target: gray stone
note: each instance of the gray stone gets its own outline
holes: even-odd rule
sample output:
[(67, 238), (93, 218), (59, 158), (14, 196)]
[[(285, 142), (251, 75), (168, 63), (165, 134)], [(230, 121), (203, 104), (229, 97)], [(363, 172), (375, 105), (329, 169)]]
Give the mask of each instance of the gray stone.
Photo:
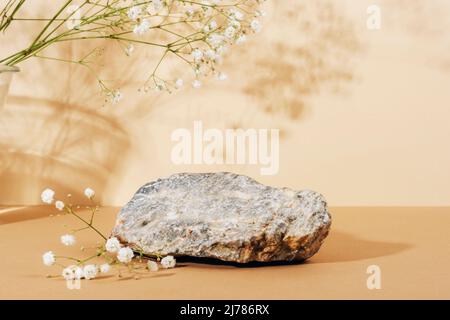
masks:
[(275, 261), (306, 260), (315, 254), (328, 234), (331, 223), (331, 217), (327, 210), (327, 206), (323, 196), (318, 193), (306, 190), (297, 192), (287, 188), (276, 188), (263, 185), (246, 176), (229, 173), (180, 173), (148, 183), (139, 189), (133, 197), (121, 210), (112, 233), (122, 242), (136, 248), (140, 248), (147, 254), (159, 253), (165, 255), (204, 257), (243, 263), (254, 261), (266, 262)]

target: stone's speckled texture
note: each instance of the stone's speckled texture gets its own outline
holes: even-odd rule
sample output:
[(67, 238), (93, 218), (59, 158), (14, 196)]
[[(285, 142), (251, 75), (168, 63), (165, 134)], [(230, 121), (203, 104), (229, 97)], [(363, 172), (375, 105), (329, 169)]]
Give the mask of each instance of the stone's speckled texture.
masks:
[(151, 254), (156, 252), (166, 255), (202, 257), (214, 258), (242, 263), (253, 261), (261, 261), (306, 260), (317, 252), (328, 233), (331, 223), (331, 217), (327, 210), (327, 205), (322, 195), (312, 191), (295, 191), (285, 188), (275, 188), (263, 185), (246, 176), (229, 173), (181, 173), (146, 184), (138, 190), (131, 200), (119, 213), (113, 233), (123, 242), (143, 249), (145, 253)]

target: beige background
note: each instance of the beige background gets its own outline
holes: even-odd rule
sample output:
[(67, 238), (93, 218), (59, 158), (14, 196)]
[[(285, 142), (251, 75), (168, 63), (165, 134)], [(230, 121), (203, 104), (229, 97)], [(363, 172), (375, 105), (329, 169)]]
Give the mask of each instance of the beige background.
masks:
[[(0, 112), (0, 204), (36, 204), (42, 188), (49, 186), (61, 193), (70, 192), (76, 195), (86, 186), (96, 188), (104, 204), (123, 205), (140, 185), (155, 178), (181, 171), (205, 171), (228, 170), (249, 175), (262, 182), (273, 185), (315, 189), (323, 193), (332, 205), (407, 205), (450, 206), (450, 146), (450, 89), (450, 22), (448, 15), (450, 4), (444, 0), (426, 0), (378, 1), (382, 10), (382, 30), (369, 32), (366, 27), (366, 7), (374, 1), (358, 0), (308, 0), (304, 1), (270, 1), (263, 31), (244, 46), (231, 51), (224, 68), (231, 79), (223, 84), (212, 80), (200, 90), (185, 89), (175, 95), (135, 93), (140, 73), (150, 60), (142, 60), (141, 65), (121, 58), (107, 59), (108, 75), (119, 80), (126, 97), (120, 105), (101, 107), (97, 88), (88, 75), (77, 67), (32, 59), (21, 66), (22, 71), (14, 80), (8, 106)], [(280, 128), (282, 132), (279, 175), (259, 176), (259, 166), (174, 166), (170, 160), (170, 132), (179, 127), (191, 128), (195, 119), (203, 120), (205, 127)], [(33, 27), (21, 25), (13, 27), (14, 35), (1, 36), (0, 52), (2, 56), (25, 43), (33, 34)], [(33, 13), (44, 14), (53, 1), (36, 0)], [(55, 49), (55, 53), (75, 57), (81, 48), (74, 46)], [(146, 57), (138, 51), (137, 57)]]

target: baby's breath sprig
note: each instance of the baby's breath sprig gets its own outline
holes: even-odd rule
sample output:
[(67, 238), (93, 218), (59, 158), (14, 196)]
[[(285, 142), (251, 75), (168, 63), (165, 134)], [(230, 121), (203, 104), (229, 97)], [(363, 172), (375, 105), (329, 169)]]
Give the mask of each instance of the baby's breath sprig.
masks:
[[(263, 14), (259, 7), (265, 0), (96, 0), (66, 0), (54, 14), (47, 18), (22, 17), (24, 4), (31, 0), (9, 0), (0, 12), (0, 32), (5, 32), (12, 23), (23, 21), (42, 21), (45, 25), (29, 46), (11, 55), (0, 59), (0, 64), (16, 65), (30, 58), (39, 58), (74, 63), (87, 68), (95, 74), (86, 57), (75, 60), (68, 60), (47, 56), (43, 53), (50, 46), (69, 41), (103, 40), (116, 42), (124, 53), (129, 56), (142, 47), (151, 47), (161, 52), (148, 71), (148, 76), (143, 85), (143, 92), (153, 89), (171, 92), (182, 87), (181, 78), (168, 80), (163, 67), (165, 62), (174, 58), (189, 67), (193, 72), (191, 79), (193, 88), (201, 88), (203, 78), (213, 75), (222, 80), (227, 77), (219, 70), (223, 54), (233, 45), (245, 42), (249, 34), (256, 33), (261, 30), (260, 18)], [(113, 89), (103, 80), (96, 76), (100, 87), (110, 102), (117, 103), (122, 99), (122, 93), (117, 89)]]
[[(176, 261), (174, 257), (170, 256), (163, 257), (160, 253), (146, 254), (143, 249), (136, 246), (125, 246), (115, 237), (107, 237), (94, 225), (95, 217), (99, 210), (99, 206), (94, 203), (95, 191), (89, 187), (84, 190), (84, 195), (90, 200), (92, 204), (84, 207), (90, 212), (88, 218), (84, 217), (76, 211), (82, 207), (78, 205), (67, 204), (61, 200), (54, 199), (55, 193), (52, 189), (45, 189), (41, 194), (42, 201), (47, 204), (54, 204), (56, 209), (74, 217), (83, 223), (83, 227), (76, 229), (72, 229), (70, 233), (60, 236), (60, 242), (66, 246), (71, 246), (75, 245), (77, 241), (75, 235), (77, 233), (89, 229), (93, 231), (100, 237), (101, 241), (98, 241), (95, 246), (89, 248), (81, 247), (81, 252), (92, 251), (94, 252), (87, 257), (83, 258), (61, 255), (57, 255), (50, 251), (45, 252), (42, 257), (43, 263), (47, 266), (57, 265), (62, 268), (62, 277), (67, 280), (92, 279), (96, 278), (99, 273), (108, 273), (113, 266), (117, 271), (118, 276), (122, 278), (124, 270), (130, 274), (136, 279), (140, 278), (142, 274), (141, 270), (146, 269), (153, 271), (158, 271), (158, 261), (163, 268), (171, 268), (175, 267)], [(99, 264), (90, 263), (94, 260), (103, 259), (103, 263)], [(60, 261), (68, 261), (72, 264), (68, 265)], [(143, 264), (146, 260), (147, 264)]]

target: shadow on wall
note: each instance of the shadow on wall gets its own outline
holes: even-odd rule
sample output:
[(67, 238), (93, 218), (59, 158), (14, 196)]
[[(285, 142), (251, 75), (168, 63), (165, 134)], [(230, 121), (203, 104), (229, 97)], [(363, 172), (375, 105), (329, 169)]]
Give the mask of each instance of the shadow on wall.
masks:
[[(25, 64), (15, 81), (20, 80), (22, 89), (18, 95), (9, 97), (8, 105), (0, 114), (0, 204), (39, 204), (39, 195), (44, 187), (52, 187), (61, 195), (72, 194), (74, 202), (83, 199), (79, 186), (89, 186), (100, 191), (107, 190), (117, 175), (112, 175), (120, 166), (130, 149), (132, 136), (143, 128), (125, 125), (127, 121), (147, 119), (157, 105), (156, 100), (147, 96), (134, 99), (131, 105), (126, 105), (133, 99), (128, 97), (119, 107), (100, 108), (103, 102), (94, 77), (80, 66), (57, 62), (33, 59)], [(266, 19), (268, 32), (258, 36), (242, 49), (233, 52), (224, 68), (229, 70), (238, 69), (244, 80), (240, 82), (240, 87), (230, 88), (256, 100), (262, 109), (255, 111), (267, 114), (282, 113), (293, 119), (298, 119), (310, 103), (310, 99), (328, 89), (339, 92), (354, 79), (352, 61), (360, 49), (360, 45), (349, 20), (342, 16), (330, 0), (308, 0), (299, 4), (287, 5), (274, 2), (270, 20)], [(101, 78), (119, 80), (119, 87), (136, 87), (138, 76), (148, 71), (143, 67), (106, 54), (102, 58), (109, 71)], [(50, 56), (72, 59), (90, 48), (68, 44), (51, 50)], [(251, 59), (250, 50), (258, 53), (251, 63), (245, 63), (242, 59)], [(140, 56), (138, 51), (133, 58), (140, 57), (151, 61), (151, 56)], [(20, 33), (25, 38), (31, 35), (24, 29)], [(229, 116), (244, 120), (239, 114)], [(237, 122), (237, 127), (246, 125)]]
[(129, 144), (128, 135), (118, 122), (113, 119), (82, 107), (61, 102), (14, 96), (9, 99), (9, 105), (2, 113), (0, 119), (1, 132), (0, 147), (1, 158), (0, 165), (0, 204), (18, 204), (39, 203), (39, 195), (44, 187), (50, 187), (58, 191), (58, 196), (72, 194), (74, 201), (81, 202), (83, 190), (73, 190), (75, 186), (89, 186), (98, 190), (104, 190), (112, 173), (119, 163)]
[[(96, 190), (105, 190), (113, 173), (120, 164), (130, 145), (129, 136), (123, 125), (114, 115), (101, 108), (103, 97), (94, 77), (81, 66), (53, 61), (35, 60), (24, 65), (14, 80), (20, 82), (23, 94), (9, 96), (7, 105), (0, 113), (0, 204), (40, 204), (40, 193), (46, 186), (54, 189), (59, 197), (65, 199), (67, 194), (71, 194), (74, 203), (86, 203), (82, 187), (90, 187)], [(74, 59), (73, 46), (69, 44), (55, 49), (51, 54), (64, 59)], [(123, 79), (129, 79), (129, 75), (123, 71)], [(101, 193), (98, 198), (101, 202)]]
[(356, 34), (353, 23), (340, 13), (335, 4), (328, 0), (309, 0), (287, 6), (278, 2), (273, 4), (274, 8), (271, 17), (267, 19), (267, 29), (271, 29), (271, 38), (255, 40), (251, 43), (258, 47), (260, 55), (256, 57), (254, 62), (245, 65), (251, 69), (245, 71), (248, 78), (247, 84), (243, 87), (243, 92), (257, 100), (261, 105), (264, 111), (270, 113), (282, 113), (293, 119), (298, 119), (309, 103), (311, 98), (326, 90), (330, 90), (334, 93), (342, 93), (346, 85), (354, 80), (353, 60), (362, 48)]

